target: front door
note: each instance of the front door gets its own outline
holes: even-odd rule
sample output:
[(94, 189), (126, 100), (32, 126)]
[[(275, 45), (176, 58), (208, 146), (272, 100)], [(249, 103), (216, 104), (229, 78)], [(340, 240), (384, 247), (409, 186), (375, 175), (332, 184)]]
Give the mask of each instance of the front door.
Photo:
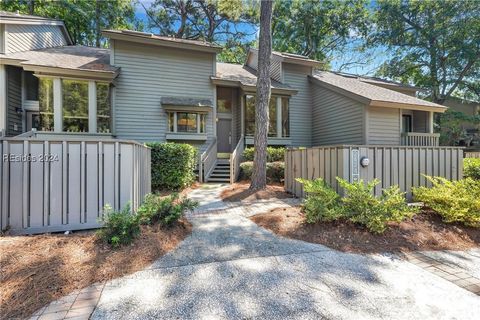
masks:
[(232, 148), (231, 145), (232, 140), (232, 136), (231, 119), (223, 119), (219, 118), (217, 124), (217, 147), (218, 153), (230, 153)]

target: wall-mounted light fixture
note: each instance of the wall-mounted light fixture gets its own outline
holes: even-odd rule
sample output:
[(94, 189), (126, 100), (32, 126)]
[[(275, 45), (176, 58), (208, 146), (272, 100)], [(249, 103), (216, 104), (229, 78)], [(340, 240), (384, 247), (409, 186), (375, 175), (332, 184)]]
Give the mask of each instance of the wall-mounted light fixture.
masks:
[(362, 157), (360, 161), (361, 166), (363, 167), (367, 167), (370, 163), (370, 161), (368, 157)]
[(22, 114), (23, 113), (23, 109), (21, 107), (17, 107), (16, 106), (15, 111), (17, 114)]

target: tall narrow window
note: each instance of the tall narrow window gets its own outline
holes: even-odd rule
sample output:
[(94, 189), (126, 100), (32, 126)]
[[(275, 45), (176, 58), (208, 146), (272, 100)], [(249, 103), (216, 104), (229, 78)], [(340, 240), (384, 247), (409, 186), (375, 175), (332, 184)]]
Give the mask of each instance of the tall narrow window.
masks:
[(53, 80), (49, 78), (40, 78), (39, 81), (38, 100), (39, 98), (39, 114), (37, 130), (41, 131), (54, 131), (54, 123), (53, 100)]
[(111, 133), (111, 111), (110, 92), (110, 88), (108, 83), (96, 83), (97, 93), (97, 133)]
[(246, 95), (245, 98), (245, 134), (248, 135), (254, 135), (255, 129), (255, 96), (250, 95)]
[(272, 96), (270, 100), (268, 112), (269, 112), (269, 125), (268, 136), (272, 137), (276, 137), (277, 135), (277, 98), (273, 96)]
[(66, 80), (62, 80), (63, 113), (63, 131), (68, 132), (88, 132), (88, 81)]
[(412, 132), (412, 116), (410, 115), (402, 115), (402, 131), (403, 133), (407, 133)]
[(39, 87), (39, 80), (35, 75), (34, 77), (33, 72), (24, 71), (24, 77), (26, 93), (25, 94), (25, 99), (28, 100), (38, 101), (39, 99), (39, 91), (38, 93)]
[(289, 137), (290, 134), (289, 129), (289, 103), (288, 98), (283, 97), (282, 100), (282, 105), (281, 109), (282, 114), (281, 119), (282, 117), (282, 137)]

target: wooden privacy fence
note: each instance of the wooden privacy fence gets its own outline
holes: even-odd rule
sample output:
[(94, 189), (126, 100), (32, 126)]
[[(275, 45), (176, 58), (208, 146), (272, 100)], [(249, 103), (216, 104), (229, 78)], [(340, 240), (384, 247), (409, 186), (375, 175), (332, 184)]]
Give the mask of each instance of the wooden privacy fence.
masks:
[(9, 228), (13, 234), (37, 233), (96, 228), (100, 226), (98, 219), (102, 214), (103, 207), (108, 204), (115, 209), (122, 209), (129, 201), (133, 209), (137, 208), (146, 194), (150, 192), (150, 149), (136, 142), (116, 140), (40, 139), (28, 139), (11, 138), (0, 140), (2, 159), (0, 167), (0, 220), (2, 230)]
[[(360, 180), (370, 181), (377, 177), (381, 182), (375, 189), (375, 194), (380, 195), (382, 189), (394, 185), (398, 185), (402, 191), (407, 192), (407, 198), (411, 200), (411, 188), (419, 186), (430, 186), (430, 182), (422, 175), (446, 177), (448, 179), (461, 179), (463, 174), (463, 149), (452, 147), (421, 147), (387, 146), (351, 146), (334, 146), (316, 147), (305, 149), (287, 149), (285, 156), (285, 189), (299, 197), (304, 197), (303, 186), (295, 180), (298, 178), (314, 179), (321, 177), (339, 192), (341, 191), (336, 180), (339, 177), (351, 182)], [(368, 159), (369, 164), (363, 168), (361, 164), (362, 159)]]
[(467, 158), (480, 158), (480, 151), (466, 151), (464, 157)]

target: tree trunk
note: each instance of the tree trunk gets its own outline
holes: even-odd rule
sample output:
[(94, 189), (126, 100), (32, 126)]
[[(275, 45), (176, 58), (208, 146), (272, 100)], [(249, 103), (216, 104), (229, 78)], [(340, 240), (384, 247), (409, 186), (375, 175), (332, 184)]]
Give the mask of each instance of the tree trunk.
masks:
[(100, 23), (101, 17), (100, 8), (100, 4), (99, 0), (96, 0), (95, 7), (95, 29), (96, 27), (95, 34), (95, 45), (96, 47), (100, 47), (101, 41), (100, 43), (101, 37), (101, 28)]
[(255, 119), (254, 152), (254, 160), (252, 178), (250, 188), (252, 190), (266, 189), (266, 172), (267, 150), (267, 143), (269, 120), (268, 110), (271, 92), (271, 87), (270, 70), (272, 45), (271, 26), (273, 1), (261, 1), (260, 29), (259, 42), (258, 67), (256, 98), (256, 115)]

